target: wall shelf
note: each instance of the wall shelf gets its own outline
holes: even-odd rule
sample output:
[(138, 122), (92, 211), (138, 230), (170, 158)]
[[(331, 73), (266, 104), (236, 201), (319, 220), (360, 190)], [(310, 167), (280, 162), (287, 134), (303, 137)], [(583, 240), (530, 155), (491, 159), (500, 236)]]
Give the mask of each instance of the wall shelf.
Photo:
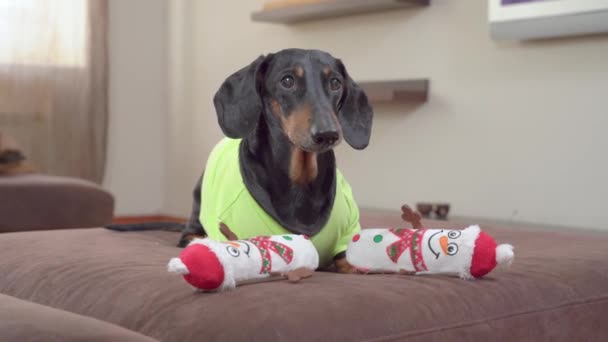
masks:
[(251, 20), (261, 22), (282, 23), (286, 24), (334, 17), (351, 15), (374, 12), (393, 10), (406, 8), (428, 6), (431, 0), (324, 0), (324, 1), (305, 3), (303, 4), (272, 8), (252, 13)]
[(491, 36), (496, 40), (507, 39), (528, 40), (602, 33), (608, 33), (608, 3), (604, 0), (572, 0), (550, 1), (532, 1), (524, 3), (504, 4), (499, 0), (489, 0), (489, 19)]
[(357, 82), (364, 91), (371, 103), (383, 103), (408, 101), (427, 102), (430, 83), (429, 79), (408, 79), (406, 80), (376, 81), (369, 81)]

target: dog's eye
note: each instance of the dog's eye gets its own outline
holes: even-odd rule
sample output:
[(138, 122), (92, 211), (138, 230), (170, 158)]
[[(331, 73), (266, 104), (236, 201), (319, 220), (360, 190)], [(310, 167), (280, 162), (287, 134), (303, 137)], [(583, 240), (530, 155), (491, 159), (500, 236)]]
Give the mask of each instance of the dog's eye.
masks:
[(447, 249), (447, 254), (451, 256), (457, 254), (458, 250), (459, 249), (457, 244), (455, 243), (449, 243)]
[(280, 82), (283, 88), (284, 87), (286, 89), (292, 89), (295, 84), (294, 78), (291, 76), (286, 76), (282, 78)]
[(341, 89), (342, 85), (340, 81), (336, 78), (332, 78), (330, 81), (330, 87), (332, 91), (336, 91)]

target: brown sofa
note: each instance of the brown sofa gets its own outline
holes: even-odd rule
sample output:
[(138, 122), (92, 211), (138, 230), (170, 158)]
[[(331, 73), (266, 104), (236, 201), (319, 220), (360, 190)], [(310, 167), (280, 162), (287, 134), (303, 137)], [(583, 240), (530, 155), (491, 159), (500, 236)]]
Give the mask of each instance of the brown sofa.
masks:
[(136, 342), (153, 342), (153, 339), (129, 330), (106, 322), (56, 309), (0, 294), (0, 341), (53, 342), (76, 342), (87, 341), (92, 342), (113, 341)]
[[(440, 276), (366, 275), (344, 275), (319, 271), (311, 278), (299, 283), (274, 282), (243, 286), (231, 292), (206, 294), (193, 291), (182, 279), (165, 272), (166, 262), (181, 251), (175, 246), (179, 233), (163, 231), (119, 232), (99, 228), (9, 233), (0, 235), (0, 293), (120, 326), (161, 341), (227, 340), (346, 341), (367, 340), (450, 341), (608, 341), (608, 258), (608, 234), (581, 230), (551, 230), (485, 225), (484, 229), (499, 241), (513, 243), (517, 257), (511, 269), (497, 270), (484, 279), (472, 281)], [(397, 212), (362, 211), (363, 227), (402, 226)], [(463, 228), (467, 223), (425, 221), (427, 227)], [(5, 340), (6, 330), (0, 329), (0, 340)]]
[(111, 223), (114, 210), (114, 197), (107, 191), (92, 182), (75, 178), (32, 173), (24, 173), (12, 175), (0, 175), (0, 233), (5, 232), (50, 229), (58, 229), (82, 227), (96, 227)]

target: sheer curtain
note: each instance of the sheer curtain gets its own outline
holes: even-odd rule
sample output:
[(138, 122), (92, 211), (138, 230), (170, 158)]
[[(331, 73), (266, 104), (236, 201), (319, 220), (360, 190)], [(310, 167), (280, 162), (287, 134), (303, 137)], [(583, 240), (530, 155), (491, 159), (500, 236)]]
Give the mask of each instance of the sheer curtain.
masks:
[(107, 0), (0, 0), (0, 131), (12, 136), (26, 155), (40, 172), (58, 175), (78, 177), (101, 183), (105, 164), (107, 120)]

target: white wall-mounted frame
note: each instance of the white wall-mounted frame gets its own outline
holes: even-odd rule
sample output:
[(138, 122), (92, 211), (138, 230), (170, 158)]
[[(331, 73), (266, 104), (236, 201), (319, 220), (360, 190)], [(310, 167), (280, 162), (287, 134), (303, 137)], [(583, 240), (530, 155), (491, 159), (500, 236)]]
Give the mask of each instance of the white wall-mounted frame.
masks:
[(491, 36), (496, 39), (536, 39), (608, 32), (608, 0), (532, 0), (514, 4), (503, 4), (504, 0), (489, 0), (488, 10)]

